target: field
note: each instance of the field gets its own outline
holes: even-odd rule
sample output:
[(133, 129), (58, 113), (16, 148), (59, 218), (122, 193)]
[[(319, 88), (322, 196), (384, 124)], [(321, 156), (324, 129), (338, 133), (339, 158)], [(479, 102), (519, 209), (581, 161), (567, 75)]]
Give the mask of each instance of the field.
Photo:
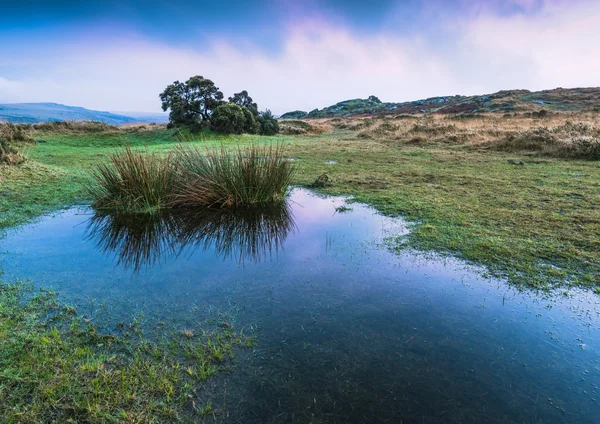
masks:
[[(164, 155), (184, 143), (190, 146), (222, 146), (227, 149), (259, 143), (284, 145), (286, 155), (298, 166), (292, 184), (310, 187), (323, 193), (349, 195), (387, 214), (408, 220), (412, 230), (407, 236), (390, 239), (387, 244), (392, 251), (409, 249), (455, 256), (485, 267), (489, 275), (504, 277), (518, 288), (557, 292), (568, 296), (571, 286), (600, 292), (600, 162), (596, 156), (600, 137), (597, 113), (571, 115), (533, 116), (429, 116), (364, 117), (281, 121), (282, 134), (273, 138), (248, 135), (223, 136), (207, 133), (193, 135), (160, 126), (113, 127), (102, 124), (45, 124), (29, 130), (36, 142), (18, 145), (27, 160), (17, 165), (0, 165), (0, 239), (5, 230), (34, 220), (42, 214), (75, 204), (91, 204), (86, 186), (96, 165), (107, 161), (110, 155), (127, 147)], [(198, 394), (209, 377), (232, 368), (234, 353), (254, 345), (254, 336), (246, 336), (247, 326), (234, 330), (228, 318), (222, 316), (186, 329), (154, 328), (159, 337), (147, 338), (141, 327), (155, 324), (134, 321), (122, 323), (116, 332), (107, 332), (53, 292), (33, 289), (33, 285), (3, 281), (0, 285), (0, 337), (0, 361), (0, 418), (10, 422), (145, 422), (186, 421), (191, 416), (225, 422), (227, 400), (215, 405)]]
[(283, 142), (286, 146), (286, 155), (298, 159), (294, 184), (309, 186), (322, 174), (327, 174), (328, 180), (320, 190), (326, 193), (351, 195), (386, 214), (403, 217), (414, 225), (410, 236), (389, 241), (392, 249), (411, 248), (454, 255), (487, 267), (491, 274), (503, 276), (519, 286), (546, 289), (562, 286), (588, 286), (598, 290), (600, 284), (600, 178), (598, 114), (591, 113), (553, 114), (549, 116), (454, 115), (419, 117), (405, 115), (371, 118), (354, 117), (301, 121), (282, 121), (282, 134), (276, 137), (196, 135), (183, 134), (158, 126), (120, 128), (107, 126), (90, 131), (84, 126), (70, 128), (43, 126), (33, 132), (34, 139), (44, 141), (24, 148), (28, 161), (18, 166), (0, 166), (0, 229), (22, 224), (45, 212), (76, 203), (90, 203), (83, 189), (91, 167), (125, 145), (166, 153), (182, 141), (198, 145), (242, 145), (258, 142)]

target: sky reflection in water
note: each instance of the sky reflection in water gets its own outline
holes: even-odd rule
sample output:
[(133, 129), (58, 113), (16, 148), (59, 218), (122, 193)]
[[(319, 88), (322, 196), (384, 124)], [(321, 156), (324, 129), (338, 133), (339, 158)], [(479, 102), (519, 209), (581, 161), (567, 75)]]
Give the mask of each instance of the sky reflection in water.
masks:
[(393, 254), (383, 246), (385, 237), (407, 233), (403, 222), (383, 217), (364, 205), (348, 204), (352, 210), (340, 214), (335, 208), (345, 204), (344, 198), (324, 198), (296, 188), (288, 208), (241, 216), (222, 211), (197, 216), (171, 215), (158, 219), (94, 217), (88, 209), (72, 209), (10, 233), (0, 244), (1, 265), (9, 277), (31, 278), (36, 284), (53, 286), (81, 304), (80, 311), (93, 300), (121, 317), (142, 312), (147, 319), (165, 322), (177, 330), (191, 326), (216, 311), (230, 315), (238, 327), (257, 329), (257, 349), (240, 355), (236, 371), (211, 383), (216, 402), (221, 403), (226, 379), (230, 422), (250, 423), (311, 422), (427, 422), (516, 422), (599, 423), (598, 385), (600, 381), (598, 296), (575, 289), (570, 297), (520, 292), (501, 281), (483, 278), (480, 271), (454, 259), (413, 253)]

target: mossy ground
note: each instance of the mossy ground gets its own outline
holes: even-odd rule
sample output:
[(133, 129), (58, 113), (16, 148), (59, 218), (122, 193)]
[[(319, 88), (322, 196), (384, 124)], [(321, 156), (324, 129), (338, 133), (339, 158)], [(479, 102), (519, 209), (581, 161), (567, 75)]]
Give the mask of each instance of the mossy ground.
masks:
[(138, 323), (120, 326), (119, 330), (111, 333), (101, 332), (74, 308), (61, 302), (56, 293), (49, 291), (37, 291), (30, 285), (22, 283), (10, 284), (0, 283), (0, 421), (4, 423), (36, 423), (187, 422), (196, 421), (208, 415), (216, 419), (221, 405), (213, 407), (211, 403), (199, 397), (206, 379), (228, 368), (236, 348), (252, 346), (253, 339), (236, 333), (228, 322), (220, 322), (209, 324), (201, 329), (190, 329), (169, 333), (157, 339), (146, 339)]

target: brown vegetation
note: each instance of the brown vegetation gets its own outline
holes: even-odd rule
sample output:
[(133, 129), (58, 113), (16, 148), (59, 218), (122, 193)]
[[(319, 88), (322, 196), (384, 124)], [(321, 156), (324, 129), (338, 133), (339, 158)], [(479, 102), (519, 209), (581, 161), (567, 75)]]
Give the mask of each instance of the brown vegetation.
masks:
[(296, 120), (281, 120), (279, 124), (280, 132), (281, 134), (290, 135), (318, 135), (332, 130), (332, 126), (325, 120), (314, 120), (310, 121)]
[(425, 116), (403, 115), (376, 117), (360, 117), (324, 119), (301, 121), (283, 121), (282, 127), (291, 123), (296, 127), (301, 127), (300, 122), (304, 122), (312, 128), (350, 130), (349, 138), (369, 139), (388, 144), (461, 146), (467, 148), (490, 149), (556, 157), (592, 160), (600, 160), (600, 115), (592, 112), (571, 113), (535, 114), (509, 115), (429, 115)]
[(18, 150), (26, 144), (34, 142), (33, 140), (27, 131), (23, 127), (9, 123), (0, 122), (0, 164), (16, 165), (24, 162), (26, 158)]

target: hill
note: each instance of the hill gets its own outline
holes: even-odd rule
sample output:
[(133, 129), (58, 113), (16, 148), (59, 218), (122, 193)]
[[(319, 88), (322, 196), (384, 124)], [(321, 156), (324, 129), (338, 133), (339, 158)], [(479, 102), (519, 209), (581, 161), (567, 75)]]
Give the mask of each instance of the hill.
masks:
[(138, 113), (132, 113), (131, 116), (101, 111), (91, 110), (80, 107), (69, 106), (55, 103), (20, 103), (16, 104), (0, 104), (0, 122), (3, 121), (15, 123), (27, 123), (29, 124), (52, 121), (96, 121), (114, 125), (120, 125), (134, 123), (139, 123), (154, 122), (161, 123), (166, 122), (167, 117), (160, 114)]
[(459, 95), (442, 97), (435, 97), (421, 100), (399, 103), (381, 102), (376, 96), (371, 96), (367, 99), (356, 99), (343, 101), (320, 110), (316, 109), (310, 112), (294, 111), (283, 114), (280, 118), (287, 119), (318, 118), (344, 116), (390, 114), (418, 114), (437, 113), (450, 114), (491, 112), (506, 113), (546, 110), (553, 111), (565, 111), (600, 110), (600, 88), (579, 88), (569, 89), (557, 88), (557, 89), (534, 92), (527, 90), (507, 90), (488, 95), (466, 96)]

